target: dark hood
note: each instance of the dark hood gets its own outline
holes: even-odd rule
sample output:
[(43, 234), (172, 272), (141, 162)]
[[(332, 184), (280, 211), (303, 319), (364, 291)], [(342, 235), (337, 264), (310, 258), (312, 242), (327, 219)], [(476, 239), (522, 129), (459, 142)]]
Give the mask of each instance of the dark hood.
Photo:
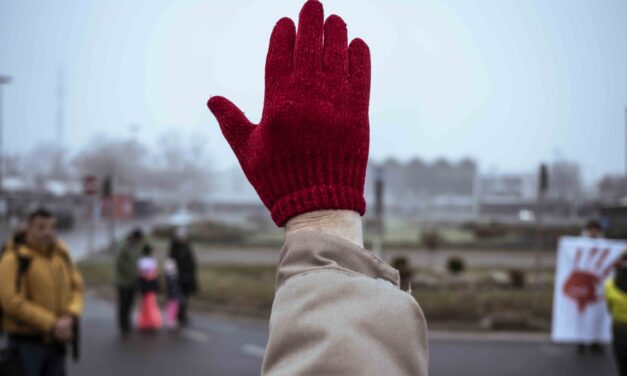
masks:
[(614, 281), (617, 288), (626, 293), (627, 293), (627, 268), (620, 268), (616, 270), (615, 280)]

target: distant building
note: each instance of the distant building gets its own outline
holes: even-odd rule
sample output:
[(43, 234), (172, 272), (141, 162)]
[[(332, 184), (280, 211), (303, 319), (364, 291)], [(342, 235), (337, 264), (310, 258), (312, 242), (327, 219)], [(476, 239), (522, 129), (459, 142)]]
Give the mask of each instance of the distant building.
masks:
[(616, 206), (602, 208), (600, 212), (601, 214), (601, 220), (604, 232), (607, 237), (619, 239), (627, 239), (627, 205), (620, 205)]
[(535, 205), (537, 193), (537, 179), (535, 175), (531, 174), (501, 174), (493, 173), (491, 174), (481, 175), (477, 180), (475, 195), (475, 200), (476, 210), (479, 217), (494, 219), (499, 219), (512, 221), (523, 220), (531, 220), (532, 218), (529, 214), (535, 210)]
[(258, 195), (243, 173), (240, 168), (232, 168), (227, 170), (213, 173), (211, 177), (211, 185), (212, 189), (205, 202), (203, 210), (207, 216), (214, 217), (222, 222), (239, 223), (255, 218), (270, 221), (270, 217), (266, 208), (265, 208)]
[(10, 175), (2, 178), (2, 199), (0, 216), (16, 219), (24, 219), (31, 210), (39, 206), (44, 206), (53, 211), (57, 218), (58, 228), (63, 229), (72, 228), (75, 217), (79, 216), (84, 203), (81, 188), (81, 182), (73, 179), (55, 179), (40, 177), (27, 177), (15, 175)]
[(608, 205), (616, 204), (627, 197), (627, 178), (624, 176), (605, 176), (599, 184), (598, 189), (599, 195), (599, 199), (603, 204)]
[[(476, 200), (477, 210), (480, 217), (508, 221), (533, 221), (536, 215), (538, 199), (538, 178), (536, 173), (523, 173), (521, 174), (487, 174), (479, 177), (476, 189)], [(582, 187), (580, 167), (577, 163), (560, 160), (550, 164), (548, 172), (548, 190), (544, 198), (543, 207), (543, 212), (545, 219), (557, 223), (569, 223), (579, 221), (584, 214), (590, 212), (585, 210), (586, 202)]]
[(395, 159), (389, 159), (382, 163), (371, 162), (368, 167), (366, 181), (366, 198), (370, 205), (374, 204), (374, 171), (377, 166), (381, 168), (384, 180), (384, 197), (386, 213), (393, 216), (405, 216), (417, 218), (442, 219), (456, 219), (463, 220), (473, 215), (473, 193), (477, 171), (477, 167), (474, 161), (466, 159), (454, 164), (441, 158), (430, 164), (419, 159), (414, 159), (408, 162), (401, 162)]
[(552, 199), (572, 202), (576, 202), (581, 199), (583, 192), (581, 177), (581, 170), (579, 164), (575, 162), (563, 160), (559, 160), (550, 164), (549, 169), (549, 187), (548, 196)]
[(481, 202), (518, 202), (535, 200), (537, 192), (537, 178), (532, 174), (486, 174), (479, 177), (476, 190), (476, 194)]

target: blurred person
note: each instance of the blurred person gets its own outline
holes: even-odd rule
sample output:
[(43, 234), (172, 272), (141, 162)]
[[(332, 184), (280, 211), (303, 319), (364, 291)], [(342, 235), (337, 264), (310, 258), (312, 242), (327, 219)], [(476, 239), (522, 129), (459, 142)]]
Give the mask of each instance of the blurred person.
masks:
[(613, 350), (620, 376), (627, 376), (627, 252), (621, 256), (616, 265), (615, 275), (607, 280), (605, 284), (605, 297), (609, 311), (612, 317), (613, 346)]
[[(27, 223), (19, 223), (16, 227), (8, 240), (4, 243), (0, 249), (0, 259), (7, 250), (15, 251), (21, 246), (26, 245), (26, 236), (28, 227)], [(4, 330), (2, 326), (3, 319), (4, 315), (0, 304), (0, 335), (4, 335)]]
[(588, 221), (583, 231), (582, 232), (582, 236), (595, 239), (604, 238), (601, 225), (599, 221), (595, 220), (592, 220)]
[(77, 355), (78, 337), (78, 321), (83, 309), (84, 302), (82, 277), (72, 261), (70, 254), (65, 245), (57, 239), (55, 227), (56, 221), (53, 215), (45, 209), (37, 209), (29, 215), (24, 242), (6, 250), (0, 261), (0, 300), (4, 313), (3, 326), (9, 337), (9, 346), (25, 376), (58, 375), (66, 375), (66, 356), (68, 344), (73, 344)]
[(137, 292), (138, 277), (137, 268), (137, 263), (141, 254), (145, 239), (142, 229), (134, 229), (127, 237), (125, 241), (120, 248), (116, 256), (115, 265), (116, 285), (118, 297), (118, 325), (120, 332), (124, 335), (129, 334), (132, 328), (132, 313)]
[(426, 319), (413, 296), (399, 288), (399, 272), (363, 248), (361, 215), (365, 214), (364, 183), (369, 150), (370, 51), (361, 38), (348, 43), (346, 23), (336, 14), (324, 19), (322, 4), (315, 0), (307, 0), (300, 14), (298, 30), (289, 18), (279, 20), (271, 35), (265, 70), (266, 80), (264, 105), (260, 125), (252, 124), (239, 108), (223, 97), (211, 97), (208, 103), (243, 170), (278, 226), (285, 227), (285, 241), (278, 263), (276, 290), (270, 321), (270, 335), (262, 367), (263, 375), (427, 375), (428, 360)]
[(174, 236), (171, 241), (169, 255), (175, 262), (177, 267), (180, 290), (178, 317), (179, 324), (183, 326), (187, 325), (189, 320), (187, 312), (188, 302), (191, 295), (196, 292), (198, 288), (196, 275), (197, 269), (195, 257), (191, 244), (188, 238), (186, 229), (182, 227), (176, 229)]
[[(593, 239), (599, 239), (603, 238), (602, 229), (600, 223), (596, 220), (592, 219), (587, 222), (582, 232), (582, 236)], [(604, 354), (604, 346), (600, 343), (593, 343), (589, 344), (583, 343), (578, 343), (577, 346), (577, 353), (581, 354), (585, 353), (588, 348), (591, 353), (598, 354)], [(597, 322), (601, 322), (603, 320), (602, 313), (603, 312), (599, 312), (595, 318)]]
[(26, 237), (28, 229), (28, 223), (19, 223), (15, 228), (12, 233), (10, 238), (3, 244), (0, 250), (0, 257), (8, 249), (14, 249), (22, 245), (26, 244)]
[(160, 329), (162, 322), (161, 314), (157, 300), (157, 294), (159, 290), (159, 266), (158, 261), (153, 254), (153, 247), (149, 244), (145, 244), (142, 251), (142, 257), (137, 261), (137, 266), (139, 278), (138, 282), (141, 295), (141, 304), (138, 313), (138, 328), (144, 331)]
[(178, 270), (176, 262), (173, 259), (169, 258), (164, 262), (164, 271), (166, 286), (167, 303), (166, 304), (166, 328), (176, 328), (178, 320), (178, 314), (180, 303), (181, 294), (180, 293), (180, 285), (178, 275)]

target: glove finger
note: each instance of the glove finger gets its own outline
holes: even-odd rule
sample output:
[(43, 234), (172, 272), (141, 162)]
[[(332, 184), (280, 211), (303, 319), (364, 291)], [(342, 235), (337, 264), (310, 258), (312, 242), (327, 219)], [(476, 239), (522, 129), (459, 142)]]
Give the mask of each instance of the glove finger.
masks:
[(298, 30), (295, 47), (295, 69), (303, 73), (309, 73), (320, 69), (322, 64), (323, 30), (324, 19), (323, 18), (323, 7), (321, 3), (316, 0), (308, 0), (300, 11)]
[(220, 96), (216, 96), (210, 98), (207, 104), (210, 110), (216, 118), (221, 128), (222, 132), (229, 143), (234, 149), (238, 148), (248, 137), (254, 128), (255, 127), (246, 117), (240, 109), (226, 98)]
[(328, 72), (340, 75), (346, 75), (348, 71), (348, 45), (347, 28), (345, 23), (338, 15), (331, 15), (326, 21), (324, 27), (323, 69)]
[(283, 18), (276, 23), (271, 36), (269, 48), (266, 61), (266, 86), (270, 84), (291, 72), (293, 66), (295, 37), (296, 32), (294, 22), (288, 18)]
[(362, 100), (369, 101), (371, 78), (371, 61), (369, 48), (363, 40), (356, 38), (349, 44), (349, 79), (355, 95)]

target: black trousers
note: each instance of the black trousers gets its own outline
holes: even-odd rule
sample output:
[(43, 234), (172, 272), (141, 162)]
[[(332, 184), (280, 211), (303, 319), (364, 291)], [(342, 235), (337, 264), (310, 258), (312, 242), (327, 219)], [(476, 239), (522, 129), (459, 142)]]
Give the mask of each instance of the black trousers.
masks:
[(64, 345), (52, 343), (44, 343), (43, 340), (31, 338), (9, 337), (9, 344), (11, 351), (14, 351), (16, 358), (20, 363), (22, 374), (25, 376), (64, 376), (67, 374), (66, 363), (66, 355), (67, 351)]
[(620, 376), (627, 376), (627, 329), (618, 329), (614, 328), (613, 333), (613, 350), (618, 370)]
[(119, 328), (121, 332), (126, 333), (130, 332), (132, 328), (132, 320), (131, 316), (132, 314), (137, 290), (136, 287), (122, 287), (118, 286), (118, 322)]
[(188, 301), (190, 294), (186, 292), (182, 293), (179, 301), (179, 306), (178, 317), (177, 317), (179, 324), (184, 325), (188, 324), (188, 315), (187, 313)]

